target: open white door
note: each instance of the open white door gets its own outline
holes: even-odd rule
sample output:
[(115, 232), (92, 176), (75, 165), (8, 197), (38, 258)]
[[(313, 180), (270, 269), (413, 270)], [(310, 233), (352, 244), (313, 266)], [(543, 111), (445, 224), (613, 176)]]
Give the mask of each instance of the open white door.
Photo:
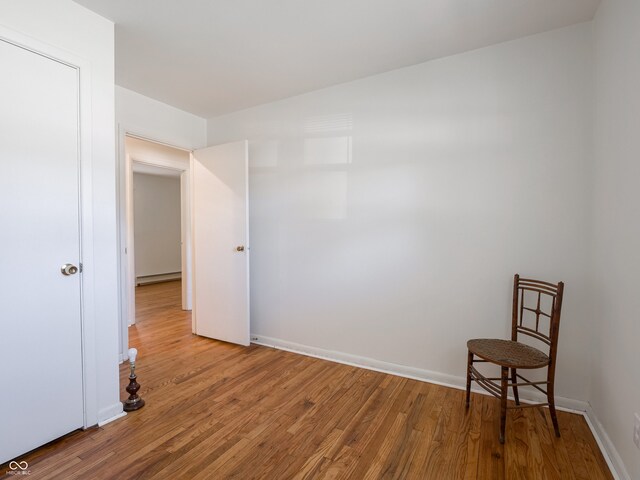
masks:
[(248, 141), (241, 141), (193, 151), (192, 160), (192, 178), (193, 272), (193, 314), (194, 334), (243, 345), (250, 345), (249, 310), (248, 194)]

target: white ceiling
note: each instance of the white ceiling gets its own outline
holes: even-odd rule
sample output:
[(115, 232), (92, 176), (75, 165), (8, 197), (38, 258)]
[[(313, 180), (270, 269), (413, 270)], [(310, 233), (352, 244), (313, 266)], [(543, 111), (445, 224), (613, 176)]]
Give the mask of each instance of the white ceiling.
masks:
[(74, 0), (116, 22), (116, 84), (205, 118), (441, 57), (592, 19), (600, 0), (206, 0)]

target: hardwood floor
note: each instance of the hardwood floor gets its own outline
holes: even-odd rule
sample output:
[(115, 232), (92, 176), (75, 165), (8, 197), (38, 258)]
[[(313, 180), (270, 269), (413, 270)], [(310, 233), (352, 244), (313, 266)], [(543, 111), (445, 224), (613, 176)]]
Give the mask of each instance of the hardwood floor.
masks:
[[(78, 431), (18, 459), (28, 461), (32, 478), (43, 479), (290, 479), (544, 479), (608, 479), (612, 477), (583, 417), (559, 411), (562, 439), (555, 438), (546, 408), (509, 411), (505, 446), (498, 443), (499, 400), (473, 393), (471, 410), (466, 411), (462, 391), (253, 345), (245, 348), (191, 335), (190, 313), (181, 311), (179, 281), (137, 288), (138, 324), (130, 329), (131, 344), (139, 349), (137, 373), (146, 407), (106, 426), (82, 432)], [(122, 399), (126, 398), (127, 365), (121, 365)], [(3, 475), (8, 468), (4, 464), (0, 470)]]

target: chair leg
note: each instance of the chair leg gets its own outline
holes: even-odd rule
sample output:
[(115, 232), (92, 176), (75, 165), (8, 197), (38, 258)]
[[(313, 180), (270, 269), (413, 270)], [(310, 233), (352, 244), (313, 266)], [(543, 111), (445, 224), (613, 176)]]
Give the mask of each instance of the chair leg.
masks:
[(555, 406), (554, 389), (553, 381), (548, 384), (547, 393), (548, 400), (550, 413), (556, 437), (561, 437), (560, 433), (556, 410)]
[(516, 369), (512, 367), (511, 372), (511, 381), (513, 385), (512, 387), (515, 401), (515, 403), (518, 407), (520, 404), (518, 391), (518, 387), (515, 385), (517, 382)]
[(501, 367), (501, 406), (500, 429), (500, 435), (499, 440), (501, 444), (504, 444), (505, 440), (506, 421), (507, 405), (508, 379), (509, 367)]
[(473, 357), (474, 357), (473, 353), (470, 351), (468, 353), (467, 375), (466, 390), (466, 407), (468, 408), (470, 404), (470, 397), (471, 377), (471, 372), (473, 361)]

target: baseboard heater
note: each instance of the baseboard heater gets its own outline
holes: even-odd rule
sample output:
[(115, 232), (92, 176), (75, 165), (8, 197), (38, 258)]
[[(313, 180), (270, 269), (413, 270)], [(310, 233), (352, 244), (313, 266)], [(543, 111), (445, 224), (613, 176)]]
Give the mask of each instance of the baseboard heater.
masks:
[(181, 272), (167, 272), (169, 273), (164, 273), (148, 275), (140, 276), (136, 277), (136, 286), (172, 281), (181, 279)]

